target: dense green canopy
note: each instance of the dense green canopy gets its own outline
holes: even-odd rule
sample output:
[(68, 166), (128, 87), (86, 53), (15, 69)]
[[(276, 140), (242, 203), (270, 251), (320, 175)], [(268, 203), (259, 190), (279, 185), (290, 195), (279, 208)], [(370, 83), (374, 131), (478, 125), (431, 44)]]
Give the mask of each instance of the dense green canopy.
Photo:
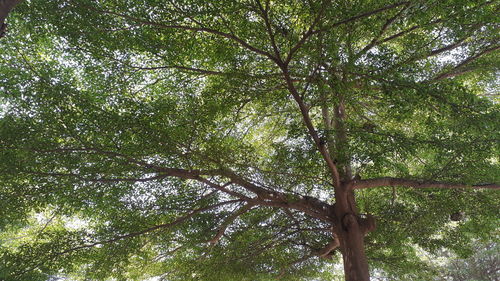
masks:
[(7, 35), (0, 39), (0, 280), (46, 280), (53, 276), (66, 276), (76, 280), (143, 280), (155, 276), (170, 280), (299, 280), (333, 280), (342, 263), (340, 251), (327, 248), (332, 242), (332, 220), (321, 210), (335, 203), (335, 190), (343, 183), (353, 185), (359, 214), (373, 214), (378, 227), (364, 238), (371, 274), (395, 280), (431, 280), (437, 273), (432, 257), (444, 249), (465, 258), (479, 241), (497, 241), (500, 199), (497, 189), (500, 181), (500, 109), (498, 105), (498, 2), (478, 0), (422, 0), (397, 2), (393, 0), (287, 1), (244, 0), (96, 1), (85, 0), (25, 1), (9, 14)]

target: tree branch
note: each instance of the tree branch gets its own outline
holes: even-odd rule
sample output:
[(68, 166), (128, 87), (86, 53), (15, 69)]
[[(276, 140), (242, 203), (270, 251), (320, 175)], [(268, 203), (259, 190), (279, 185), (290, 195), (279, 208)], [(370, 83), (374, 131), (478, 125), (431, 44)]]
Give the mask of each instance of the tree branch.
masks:
[(399, 178), (386, 177), (382, 178), (378, 178), (363, 180), (353, 181), (350, 186), (354, 189), (360, 189), (380, 187), (395, 186), (417, 188), (433, 188), (454, 189), (461, 188), (484, 189), (500, 189), (500, 185), (492, 183), (483, 184), (469, 185), (457, 183), (442, 182), (432, 181), (422, 181), (409, 179)]
[(155, 176), (143, 178), (103, 178), (105, 177), (99, 178), (89, 178), (73, 173), (59, 173), (45, 172), (41, 172), (29, 171), (28, 174), (44, 176), (63, 177), (70, 177), (75, 178), (79, 180), (90, 182), (102, 182), (106, 183), (119, 182), (146, 182), (154, 180), (163, 179), (169, 175), (161, 174)]
[(171, 69), (175, 69), (180, 70), (186, 72), (194, 73), (198, 73), (202, 75), (208, 75), (206, 76), (216, 75), (229, 77), (231, 76), (235, 77), (239, 77), (247, 79), (249, 78), (256, 79), (275, 78), (280, 77), (281, 73), (257, 74), (253, 75), (243, 72), (222, 72), (211, 70), (198, 68), (179, 65), (154, 66), (146, 66), (128, 65), (128, 67), (141, 70), (152, 70)]
[(328, 258), (332, 251), (339, 247), (340, 245), (339, 238), (338, 240), (337, 236), (333, 235), (332, 240), (324, 247), (314, 252), (315, 255), (322, 258)]
[(220, 36), (224, 38), (229, 39), (237, 43), (241, 46), (253, 52), (267, 57), (273, 61), (278, 61), (278, 59), (267, 52), (253, 46), (242, 39), (233, 34), (224, 32), (217, 30), (205, 27), (198, 27), (181, 25), (173, 24), (166, 24), (150, 21), (119, 13), (110, 11), (102, 10), (86, 6), (95, 11), (100, 13), (113, 15), (139, 23), (139, 24), (153, 26), (164, 29), (174, 29), (191, 31), (208, 33)]
[(286, 65), (288, 65), (292, 59), (293, 56), (297, 50), (301, 48), (304, 43), (306, 42), (309, 37), (315, 34), (314, 28), (319, 22), (323, 14), (324, 10), (325, 9), (321, 9), (317, 16), (315, 18), (313, 22), (308, 29), (302, 36), (300, 40), (296, 43), (296, 45), (291, 48), (284, 63)]
[(288, 69), (286, 65), (280, 65), (289, 91), (294, 99), (298, 105), (303, 118), (303, 120), (309, 133), (321, 154), (323, 158), (326, 162), (330, 172), (332, 174), (334, 187), (339, 188), (341, 180), (338, 169), (336, 165), (333, 161), (330, 155), (326, 146), (321, 140), (315, 128), (309, 115), (309, 108), (304, 102), (294, 85), (289, 73)]
[[(378, 45), (392, 40), (405, 35), (417, 29), (418, 29), (435, 24), (445, 22), (445, 18), (440, 18), (435, 20), (434, 20), (422, 25), (415, 25), (405, 30), (403, 30), (380, 41), (378, 41), (376, 45)], [(483, 3), (462, 12), (466, 14), (474, 11), (484, 6), (487, 6), (491, 4), (495, 3), (495, 1), (487, 1)], [(456, 13), (452, 13), (447, 17), (452, 17), (458, 15), (456, 14), (460, 14), (457, 11)]]
[(254, 184), (235, 174), (231, 171), (224, 171), (223, 175), (231, 179), (232, 182), (256, 194), (258, 198), (243, 198), (248, 202), (259, 205), (283, 208), (289, 208), (301, 211), (313, 217), (326, 221), (330, 221), (329, 212), (330, 205), (315, 198), (303, 196), (281, 193), (283, 192), (271, 191), (263, 188)]
[[(326, 221), (331, 221), (328, 211), (330, 205), (317, 199), (313, 201), (306, 197), (268, 190), (253, 183), (236, 174), (230, 170), (224, 169), (202, 170), (190, 170), (178, 168), (168, 168), (155, 165), (124, 155), (120, 153), (91, 148), (55, 148), (57, 149), (37, 150), (32, 151), (46, 153), (55, 152), (60, 153), (83, 152), (88, 152), (100, 154), (113, 157), (119, 157), (129, 162), (155, 171), (157, 175), (146, 178), (88, 178), (78, 174), (72, 173), (59, 173), (28, 171), (27, 173), (35, 174), (46, 176), (73, 177), (80, 180), (94, 182), (142, 182), (156, 180), (171, 177), (175, 177), (183, 179), (191, 179), (207, 185), (210, 187), (255, 205), (269, 206), (283, 208), (290, 208), (299, 210), (313, 217)], [(202, 176), (222, 176), (230, 179), (230, 183), (235, 184), (257, 195), (257, 197), (252, 198), (226, 188), (210, 181)]]
[(257, 4), (259, 10), (266, 26), (266, 30), (268, 34), (274, 53), (275, 57), (280, 61), (282, 61), (280, 52), (275, 39), (274, 33), (272, 29), (270, 20), (269, 15), (269, 3), (266, 4), (266, 8), (264, 8), (260, 2), (260, 0), (255, 0)]
[(137, 66), (131, 65), (130, 67), (135, 69), (144, 70), (149, 70), (170, 69), (176, 69), (191, 72), (199, 73), (205, 75), (229, 75), (228, 73), (224, 73), (222, 72), (203, 69), (196, 68), (177, 65), (157, 66), (145, 67), (147, 66)]
[(475, 70), (475, 68), (465, 69), (460, 69), (467, 65), (471, 63), (477, 59), (485, 55), (500, 49), (500, 45), (493, 45), (470, 57), (466, 59), (461, 62), (450, 71), (441, 74), (432, 79), (431, 82), (433, 82), (457, 76), (471, 71)]
[(228, 226), (241, 215), (250, 210), (250, 209), (255, 205), (251, 203), (247, 203), (239, 209), (232, 214), (232, 215), (227, 218), (219, 228), (216, 235), (210, 240), (208, 242), (211, 244), (217, 244), (220, 239), (225, 232)]
[[(222, 202), (209, 206), (196, 209), (190, 212), (183, 216), (179, 217), (173, 221), (168, 223), (153, 226), (137, 232), (132, 232), (114, 237), (109, 239), (80, 245), (63, 251), (52, 254), (48, 257), (48, 261), (56, 258), (59, 256), (83, 249), (92, 248), (96, 246), (101, 245), (117, 242), (117, 241), (142, 235), (162, 229), (169, 228), (180, 224), (191, 218), (197, 214), (202, 212), (226, 205), (243, 201), (239, 199), (236, 200), (231, 200)], [(24, 271), (23, 271), (16, 275), (21, 275), (31, 270), (34, 270), (46, 261), (42, 261), (30, 267), (26, 267)]]
[(297, 264), (301, 263), (310, 259), (311, 258), (316, 256), (322, 258), (326, 258), (330, 257), (330, 253), (334, 250), (340, 246), (340, 242), (336, 236), (334, 236), (332, 241), (327, 244), (324, 248), (318, 250), (314, 250), (310, 253), (290, 263), (283, 268), (282, 269), (276, 279), (280, 279), (286, 274), (286, 270), (291, 267)]
[(168, 223), (157, 225), (143, 230), (122, 235), (106, 240), (83, 245), (69, 249), (59, 253), (59, 254), (63, 254), (80, 249), (85, 248), (93, 247), (99, 245), (115, 242), (122, 239), (134, 237), (161, 229), (168, 228), (175, 226), (191, 218), (197, 214), (202, 212), (226, 205), (243, 201), (237, 198), (236, 200), (231, 200), (222, 202), (209, 206), (196, 209), (183, 216), (179, 217), (173, 221)]
[(354, 16), (350, 18), (339, 21), (327, 27), (327, 28), (315, 31), (314, 33), (321, 32), (334, 28), (347, 23), (355, 21), (362, 18), (371, 16), (378, 13), (391, 9), (404, 5), (407, 5), (411, 3), (410, 1), (404, 1), (400, 2), (382, 7), (381, 8), (370, 11)]
[(376, 45), (378, 44), (380, 39), (390, 26), (398, 17), (402, 15), (402, 14), (409, 6), (409, 4), (406, 4), (404, 8), (393, 16), (386, 20), (386, 21), (378, 33), (367, 46), (365, 46), (357, 55), (356, 53), (356, 58), (358, 58), (367, 52)]

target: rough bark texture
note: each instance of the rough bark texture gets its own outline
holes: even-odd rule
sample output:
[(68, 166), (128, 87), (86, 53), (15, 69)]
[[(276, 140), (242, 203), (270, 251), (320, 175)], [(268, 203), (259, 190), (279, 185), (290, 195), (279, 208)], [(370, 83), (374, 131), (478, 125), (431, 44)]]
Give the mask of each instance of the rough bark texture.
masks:
[(0, 0), (0, 38), (4, 36), (6, 31), (6, 25), (5, 20), (7, 17), (10, 11), (18, 4), (23, 0)]
[(340, 243), (340, 248), (343, 258), (345, 277), (346, 281), (369, 281), (369, 272), (367, 258), (364, 249), (364, 237), (366, 232), (374, 229), (374, 220), (371, 216), (365, 219), (361, 219), (356, 208), (354, 197), (352, 190), (347, 189), (346, 186), (342, 186), (336, 194), (336, 201), (334, 209), (336, 225), (334, 231), (338, 238)]

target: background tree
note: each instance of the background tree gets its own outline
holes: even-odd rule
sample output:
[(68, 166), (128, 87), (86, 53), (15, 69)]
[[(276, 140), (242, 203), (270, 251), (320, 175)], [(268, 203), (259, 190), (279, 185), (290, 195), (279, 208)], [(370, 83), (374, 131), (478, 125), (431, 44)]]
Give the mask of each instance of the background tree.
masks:
[(499, 107), (492, 96), (498, 63), (497, 4), (493, 1), (263, 1), (79, 1), (26, 1), (12, 13), (12, 32), (2, 40), (0, 77), (2, 108), (0, 123), (1, 278), (8, 280), (43, 280), (57, 276), (103, 280), (109, 278), (138, 280), (154, 276), (170, 280), (263, 280), (281, 278), (286, 280), (331, 279), (330, 264), (342, 259), (346, 280), (369, 280), (368, 262), (373, 270), (404, 280), (428, 280), (434, 273), (420, 254), (445, 248), (465, 257), (476, 240), (489, 240), (497, 229), (499, 166)]
[(449, 259), (451, 260), (442, 271), (442, 280), (461, 281), (472, 280), (477, 281), (500, 280), (500, 258), (498, 254), (500, 251), (498, 244), (494, 243), (486, 244), (477, 243), (474, 249), (473, 255), (466, 259)]

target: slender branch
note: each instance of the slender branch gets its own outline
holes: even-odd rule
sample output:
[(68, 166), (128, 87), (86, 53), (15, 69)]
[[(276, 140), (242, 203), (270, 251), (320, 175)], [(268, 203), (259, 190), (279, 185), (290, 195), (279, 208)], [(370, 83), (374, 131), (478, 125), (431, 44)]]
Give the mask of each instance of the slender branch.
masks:
[[(392, 40), (405, 35), (415, 30), (423, 27), (425, 25), (414, 25), (412, 27), (397, 33), (377, 42), (376, 45), (378, 45)], [(428, 24), (433, 24), (441, 22), (443, 20), (437, 20), (430, 23)]]
[[(376, 45), (378, 45), (392, 40), (410, 33), (411, 32), (417, 29), (432, 25), (439, 23), (445, 22), (445, 18), (440, 18), (435, 20), (434, 20), (422, 25), (415, 25), (407, 29), (401, 31), (384, 39), (380, 41), (378, 41)], [(461, 11), (466, 14), (470, 13), (484, 6), (487, 6), (491, 4), (495, 3), (495, 1), (486, 1), (486, 2), (471, 8), (465, 11)], [(457, 15), (460, 13), (453, 13), (447, 16), (449, 17), (447, 18), (452, 17)]]
[(315, 256), (313, 253), (310, 253), (302, 257), (291, 262), (281, 269), (280, 274), (275, 278), (280, 279), (282, 279), (285, 275), (288, 269), (291, 267), (295, 266), (295, 265), (303, 262), (306, 261)]
[(150, 169), (157, 171), (162, 171), (164, 168), (144, 161), (138, 160), (127, 155), (122, 154), (117, 152), (103, 150), (98, 148), (78, 147), (60, 147), (62, 148), (44, 149), (39, 149), (35, 148), (30, 150), (39, 153), (91, 153), (104, 155), (110, 157), (114, 157), (121, 158), (127, 162)]
[(418, 188), (435, 188), (454, 189), (461, 188), (484, 189), (500, 189), (500, 185), (492, 183), (470, 185), (458, 183), (441, 182), (433, 181), (422, 181), (409, 179), (399, 178), (386, 177), (382, 178), (378, 178), (363, 180), (353, 181), (350, 186), (354, 189), (360, 189), (380, 187), (393, 186), (407, 187)]
[(281, 75), (281, 73), (257, 74), (252, 75), (248, 73), (242, 72), (223, 72), (205, 69), (198, 68), (179, 65), (154, 66), (143, 66), (129, 65), (128, 67), (141, 70), (152, 70), (171, 69), (175, 69), (187, 72), (198, 73), (204, 75), (216, 75), (229, 77), (229, 76), (245, 78), (246, 79), (250, 78), (255, 79), (271, 78), (275, 78)]
[(280, 52), (278, 46), (277, 46), (274, 33), (272, 29), (270, 20), (269, 15), (269, 4), (268, 2), (265, 9), (260, 2), (260, 0), (255, 0), (260, 11), (262, 17), (266, 26), (266, 31), (268, 34), (269, 38), (271, 42), (271, 45), (273, 49), (275, 57), (280, 61), (282, 61)]
[(315, 31), (315, 33), (318, 32), (322, 32), (339, 26), (348, 23), (355, 21), (362, 18), (371, 16), (378, 13), (391, 9), (396, 8), (403, 5), (407, 5), (411, 3), (410, 1), (404, 1), (400, 2), (382, 7), (381, 8), (370, 11), (354, 16), (350, 18), (339, 21), (327, 27), (327, 28)]
[[(301, 220), (300, 222), (289, 209), (284, 209), (284, 213), (289, 217), (290, 217), (294, 224), (297, 228), (297, 229), (301, 229), (300, 224), (301, 224)], [(299, 235), (301, 240), (303, 244), (306, 244), (306, 241), (304, 236), (302, 232), (299, 232)]]
[(361, 56), (367, 52), (376, 45), (377, 45), (380, 39), (387, 30), (394, 22), (397, 18), (401, 16), (405, 10), (409, 7), (408, 3), (404, 8), (393, 16), (386, 20), (386, 21), (378, 33), (367, 46), (366, 46), (357, 54), (356, 55), (357, 58)]
[(462, 38), (453, 43), (450, 44), (435, 50), (433, 50), (426, 56), (424, 57), (427, 58), (432, 57), (440, 54), (444, 52), (452, 50), (462, 46), (465, 41), (470, 38), (470, 36), (466, 36)]
[(174, 29), (191, 31), (208, 33), (220, 36), (224, 38), (229, 39), (237, 43), (241, 46), (253, 52), (267, 57), (273, 61), (277, 61), (277, 58), (265, 51), (253, 46), (242, 39), (233, 34), (224, 32), (218, 30), (205, 27), (198, 27), (182, 25), (174, 24), (167, 24), (150, 21), (119, 13), (110, 11), (102, 10), (97, 9), (92, 7), (87, 7), (93, 10), (100, 13), (113, 15), (139, 23), (139, 24), (152, 26), (164, 29)]
[(327, 222), (331, 222), (332, 220), (328, 211), (328, 209), (324, 209), (320, 210), (316, 209), (312, 209), (305, 205), (300, 202), (295, 203), (291, 202), (268, 201), (255, 201), (254, 200), (255, 204), (266, 206), (282, 208), (288, 208), (297, 210), (301, 211), (310, 216)]
[[(291, 48), (284, 63), (286, 65), (288, 65), (292, 59), (294, 54), (298, 51), (297, 50), (301, 48), (310, 36), (315, 35), (313, 34), (318, 33), (314, 31), (315, 26), (319, 23), (324, 11), (324, 9), (321, 9), (306, 32), (302, 35), (301, 39), (296, 43), (296, 45)], [(326, 4), (325, 2), (322, 6)]]
[(232, 215), (227, 218), (219, 228), (216, 235), (210, 240), (208, 242), (212, 244), (217, 244), (218, 242), (225, 232), (228, 226), (241, 215), (250, 210), (250, 209), (255, 205), (251, 203), (247, 203), (239, 209), (232, 214)]
[(241, 202), (240, 198), (235, 200), (231, 200), (222, 202), (209, 206), (196, 209), (183, 216), (179, 217), (171, 222), (154, 226), (140, 231), (128, 233), (128, 234), (118, 236), (107, 240), (95, 242), (93, 243), (81, 245), (77, 247), (72, 248), (59, 253), (57, 254), (63, 254), (74, 251), (79, 249), (93, 247), (99, 245), (115, 242), (123, 239), (137, 236), (158, 230), (172, 227), (182, 223), (187, 220), (191, 218), (197, 214), (202, 212), (226, 205)]
[(456, 76), (475, 70), (475, 68), (464, 69), (460, 69), (467, 65), (471, 63), (479, 58), (492, 52), (496, 51), (500, 49), (500, 45), (495, 45), (489, 47), (474, 55), (464, 60), (456, 66), (450, 71), (441, 74), (437, 76), (433, 79), (430, 81), (437, 81)]
[(72, 173), (59, 173), (43, 172), (39, 172), (31, 171), (25, 173), (36, 175), (44, 176), (63, 177), (70, 177), (75, 178), (79, 180), (90, 182), (103, 182), (107, 183), (116, 182), (146, 182), (155, 180), (162, 179), (169, 175), (164, 175), (160, 174), (155, 176), (143, 178), (91, 178), (87, 178), (78, 174)]
[[(464, 45), (464, 42), (471, 36), (469, 35), (459, 39), (455, 42), (437, 49), (432, 50), (415, 55), (411, 56), (404, 60), (391, 66), (390, 69), (397, 69), (398, 67), (405, 66), (411, 63), (430, 58), (451, 50), (455, 49)], [(441, 36), (438, 35), (423, 46), (419, 48), (423, 49), (431, 44)]]
[(177, 65), (157, 66), (145, 67), (147, 66), (135, 66), (131, 65), (130, 67), (135, 69), (144, 70), (150, 70), (171, 69), (175, 69), (198, 73), (205, 75), (229, 75), (229, 73), (224, 73), (222, 72), (203, 69), (196, 68)]
[[(136, 232), (132, 232), (122, 235), (117, 236), (106, 240), (98, 241), (91, 243), (84, 244), (67, 249), (63, 251), (52, 254), (47, 258), (50, 260), (54, 259), (59, 256), (83, 249), (90, 248), (97, 246), (116, 242), (124, 239), (136, 237), (145, 234), (156, 231), (160, 229), (170, 228), (180, 224), (191, 218), (199, 213), (226, 205), (240, 202), (242, 201), (239, 199), (221, 202), (210, 206), (200, 208), (193, 210), (185, 215), (178, 218), (171, 222), (163, 224), (153, 226)], [(23, 271), (16, 275), (21, 275), (31, 270), (35, 269), (47, 261), (42, 261), (30, 267), (27, 266)]]

